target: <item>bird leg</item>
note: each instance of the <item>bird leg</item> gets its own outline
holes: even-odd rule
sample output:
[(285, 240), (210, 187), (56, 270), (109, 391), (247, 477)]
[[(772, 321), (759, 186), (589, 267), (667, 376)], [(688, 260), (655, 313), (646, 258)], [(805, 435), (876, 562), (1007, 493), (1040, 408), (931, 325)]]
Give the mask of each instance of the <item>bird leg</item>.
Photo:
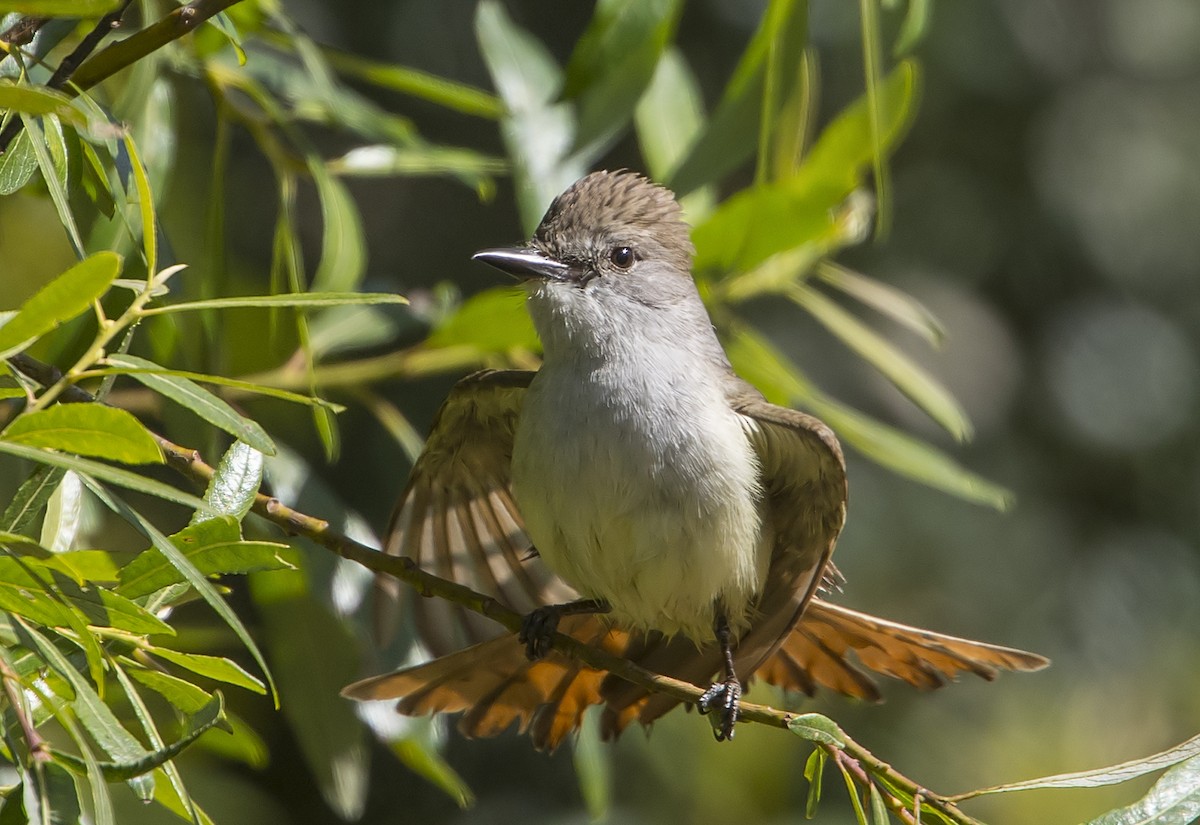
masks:
[(743, 691), (743, 687), (735, 672), (734, 668), (731, 633), (727, 618), (723, 612), (718, 612), (714, 629), (716, 638), (720, 646), (723, 659), (724, 679), (713, 684), (698, 700), (698, 710), (702, 715), (718, 709), (721, 714), (719, 722), (714, 722), (714, 731), (717, 741), (731, 740), (734, 735), (734, 727), (740, 714), (740, 701)]
[(609, 603), (602, 599), (581, 599), (570, 602), (543, 606), (535, 609), (524, 617), (518, 636), (519, 641), (526, 645), (526, 655), (531, 661), (543, 658), (551, 648), (551, 642), (561, 618), (565, 616), (586, 614), (607, 613), (612, 609)]

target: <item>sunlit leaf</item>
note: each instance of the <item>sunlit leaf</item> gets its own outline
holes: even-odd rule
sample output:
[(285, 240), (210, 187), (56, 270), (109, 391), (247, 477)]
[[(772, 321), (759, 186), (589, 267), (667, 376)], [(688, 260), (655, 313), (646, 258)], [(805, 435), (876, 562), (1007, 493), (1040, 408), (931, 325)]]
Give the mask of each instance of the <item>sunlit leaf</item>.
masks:
[(138, 370), (153, 370), (144, 372), (136, 371), (128, 374), (151, 389), (176, 402), (209, 423), (267, 454), (274, 454), (275, 448), (274, 443), (258, 423), (241, 415), (224, 401), (191, 380), (174, 375), (166, 374), (162, 367), (148, 360), (126, 354), (113, 354), (108, 357), (109, 363)]
[(158, 481), (127, 470), (82, 457), (0, 440), (0, 453), (5, 453), (57, 468), (73, 470), (85, 478), (91, 477), (121, 487), (143, 493), (180, 504), (191, 509), (208, 507), (201, 499)]
[(162, 463), (162, 454), (153, 438), (143, 425), (128, 411), (99, 404), (63, 404), (19, 416), (0, 435), (5, 441), (37, 447), (53, 449), (130, 464)]
[(29, 182), (38, 167), (38, 161), (33, 149), (29, 133), (23, 130), (12, 141), (4, 154), (0, 156), (0, 196), (6, 196), (19, 190)]
[(211, 694), (185, 680), (160, 671), (131, 666), (132, 663), (126, 663), (125, 672), (133, 679), (158, 693), (179, 710), (190, 715), (198, 712), (206, 706), (213, 698)]
[(1142, 799), (1130, 806), (1109, 812), (1091, 821), (1087, 825), (1190, 825), (1200, 818), (1200, 757), (1194, 757), (1168, 770)]
[[(207, 487), (204, 498), (214, 513), (231, 517), (240, 522), (251, 509), (262, 481), (263, 463), (263, 454), (240, 441), (235, 441), (222, 457)], [(193, 523), (211, 518), (208, 513), (198, 512), (193, 517)]]
[(793, 715), (788, 722), (788, 727), (792, 732), (805, 739), (819, 745), (828, 745), (841, 748), (845, 746), (845, 733), (828, 717), (815, 713)]
[(99, 252), (79, 262), (53, 280), (25, 302), (16, 315), (0, 328), (0, 357), (5, 357), (20, 349), (25, 343), (40, 336), (89, 309), (94, 301), (104, 294), (121, 269), (121, 257), (111, 252)]
[(67, 472), (48, 500), (39, 543), (45, 548), (56, 554), (70, 550), (80, 527), (83, 506), (82, 483), (75, 473)]
[[(663, 53), (650, 83), (638, 102), (634, 113), (640, 150), (650, 175), (657, 180), (668, 180), (689, 148), (695, 141), (704, 123), (703, 103), (698, 81), (677, 48), (671, 47)], [(682, 198), (681, 202), (690, 221), (694, 223), (704, 217), (711, 208), (712, 194), (707, 188), (702, 188)]]
[(510, 168), (507, 160), (465, 148), (433, 145), (401, 146), (385, 145), (357, 146), (341, 157), (329, 161), (327, 167), (332, 174), (349, 177), (372, 177), (434, 175), (453, 173), (476, 175), (497, 175), (507, 173)]
[(518, 288), (498, 287), (476, 294), (463, 303), (458, 310), (430, 335), (426, 343), (432, 348), (470, 345), (484, 352), (502, 352), (517, 348), (532, 350), (540, 349), (535, 329), (523, 305), (525, 295)]
[(132, 135), (126, 133), (123, 138), (124, 147), (129, 157), (129, 162), (138, 199), (138, 206), (141, 219), (141, 231), (147, 271), (151, 273), (157, 272), (157, 223), (154, 202), (146, 169), (140, 157)]
[[(84, 126), (86, 119), (82, 112), (71, 105), (72, 98), (61, 91), (40, 86), (14, 83), (7, 80), (0, 80), (0, 110), (8, 110), (34, 116), (54, 115), (75, 126)], [(0, 0), (0, 13), (7, 4), (7, 0)]]
[(51, 115), (39, 120), (23, 113), (21, 119), (25, 129), (30, 136), (32, 148), (48, 192), (77, 257), (83, 258), (85, 254), (84, 245), (69, 202), (65, 163), (66, 150), (61, 125), (56, 117)]
[(156, 307), (145, 310), (143, 314), (152, 315), (201, 310), (257, 307), (261, 308), (278, 307), (289, 307), (304, 308), (358, 305), (395, 304), (408, 304), (408, 299), (401, 295), (390, 293), (369, 293), (347, 292), (321, 293), (311, 292), (253, 296), (239, 296), (195, 301)]
[(357, 55), (324, 48), (323, 53), (331, 66), (338, 71), (383, 88), (411, 95), (461, 113), (494, 119), (498, 119), (505, 109), (497, 98), (480, 89), (407, 67), (376, 62)]
[[(678, 195), (686, 195), (696, 188), (716, 181), (745, 162), (755, 150), (762, 118), (763, 88), (767, 65), (772, 52), (784, 56), (777, 69), (780, 77), (791, 79), (797, 77), (796, 64), (802, 53), (807, 30), (807, 4), (791, 0), (772, 0), (765, 11), (759, 26), (740, 59), (718, 105), (698, 138), (667, 183)], [(781, 89), (781, 97), (786, 97), (789, 89)]]
[(816, 275), (820, 280), (898, 323), (935, 345), (940, 344), (945, 336), (945, 329), (933, 313), (913, 296), (886, 283), (846, 268), (830, 261), (823, 261), (817, 266)]
[(826, 753), (821, 747), (815, 747), (806, 762), (804, 770), (804, 776), (808, 783), (808, 791), (805, 808), (805, 818), (810, 819), (815, 817), (821, 797), (824, 771), (826, 760)]
[(191, 653), (184, 653), (165, 648), (151, 647), (147, 651), (156, 656), (190, 671), (214, 680), (244, 688), (263, 695), (266, 691), (262, 682), (247, 672), (236, 663), (227, 658)]
[[(171, 543), (194, 570), (203, 575), (241, 574), (261, 570), (280, 570), (294, 567), (287, 557), (288, 545), (270, 542), (241, 540), (237, 522), (228, 514), (187, 526), (169, 538)], [(175, 562), (165, 557), (156, 546), (145, 551), (120, 570), (120, 584), (116, 590), (129, 598), (137, 598), (186, 580)]]
[(972, 798), (988, 794), (1055, 788), (1086, 788), (1117, 784), (1200, 757), (1200, 734), (1173, 747), (1146, 757), (1102, 768), (1043, 777), (1025, 781), (990, 787), (962, 794), (961, 798)]
[(573, 752), (575, 769), (581, 793), (592, 822), (601, 822), (607, 819), (612, 803), (612, 770), (609, 750), (602, 741), (598, 716), (594, 714), (586, 714), (574, 742)]
[[(278, 696), (268, 667), (260, 649), (241, 621), (224, 600), (216, 589), (184, 554), (179, 548), (136, 510), (98, 485), (89, 484), (90, 489), (111, 509), (149, 539), (153, 544), (181, 574), (184, 579), (229, 627), (250, 653), (265, 675), (273, 697), (278, 701)], [(198, 526), (221, 523), (215, 520)]]
[(595, 6), (589, 25), (577, 42), (566, 69), (563, 97), (577, 104), (577, 125), (574, 150), (581, 155), (585, 163), (602, 151), (626, 126), (642, 93), (650, 82), (661, 54), (673, 37), (682, 7), (680, 0), (601, 0)]
[(365, 272), (365, 240), (358, 209), (345, 185), (331, 174), (323, 162), (315, 161), (309, 164), (321, 208), (323, 233), (321, 255), (312, 284), (313, 292), (350, 292), (359, 285)]
[(485, 0), (477, 6), (475, 26), (481, 54), (506, 109), (506, 115), (502, 120), (502, 135), (513, 163), (514, 186), (524, 229), (531, 234), (553, 198), (586, 172), (586, 166), (581, 160), (568, 158), (575, 134), (575, 125), (570, 105), (556, 102), (563, 82), (562, 72), (544, 45), (513, 22), (502, 5), (494, 0)]
[(848, 347), (877, 369), (902, 392), (960, 442), (971, 437), (972, 429), (965, 412), (951, 394), (925, 370), (868, 326), (821, 293), (803, 284), (797, 284), (789, 293), (792, 300), (812, 314), (816, 319)]
[(45, 506), (60, 482), (65, 470), (39, 464), (21, 485), (13, 496), (0, 518), (0, 529), (8, 532), (34, 536), (33, 525), (41, 508)]

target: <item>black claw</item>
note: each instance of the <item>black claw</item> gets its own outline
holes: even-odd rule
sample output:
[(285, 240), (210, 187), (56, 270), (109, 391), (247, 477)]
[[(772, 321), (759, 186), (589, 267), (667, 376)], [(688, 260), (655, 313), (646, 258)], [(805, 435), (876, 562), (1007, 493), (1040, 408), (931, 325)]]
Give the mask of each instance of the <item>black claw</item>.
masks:
[(735, 732), (734, 727), (740, 715), (740, 700), (743, 690), (740, 681), (735, 676), (714, 684), (698, 699), (698, 711), (703, 714), (718, 710), (721, 716), (713, 722), (715, 738), (719, 741), (732, 740)]
[(525, 644), (527, 658), (535, 661), (545, 657), (551, 648), (552, 640), (556, 630), (562, 613), (553, 606), (543, 606), (532, 611), (524, 617), (518, 636), (519, 641)]

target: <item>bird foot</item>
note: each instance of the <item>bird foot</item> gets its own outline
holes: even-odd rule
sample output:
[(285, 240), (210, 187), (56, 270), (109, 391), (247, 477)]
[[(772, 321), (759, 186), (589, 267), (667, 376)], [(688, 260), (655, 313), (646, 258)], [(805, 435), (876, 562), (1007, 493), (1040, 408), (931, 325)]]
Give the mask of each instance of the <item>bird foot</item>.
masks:
[(702, 715), (716, 710), (720, 715), (713, 720), (714, 733), (717, 741), (732, 740), (735, 732), (734, 727), (740, 715), (740, 701), (743, 691), (740, 681), (733, 675), (722, 681), (714, 683), (698, 700), (698, 710)]
[(517, 639), (525, 645), (527, 658), (534, 661), (544, 658), (552, 648), (552, 641), (563, 613), (556, 604), (537, 608), (524, 616)]

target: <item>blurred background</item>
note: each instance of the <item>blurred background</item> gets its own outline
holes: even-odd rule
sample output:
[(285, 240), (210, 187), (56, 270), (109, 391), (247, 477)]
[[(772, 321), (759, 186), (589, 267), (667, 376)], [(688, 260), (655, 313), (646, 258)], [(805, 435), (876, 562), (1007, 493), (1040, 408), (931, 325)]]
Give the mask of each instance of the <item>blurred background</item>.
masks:
[[(837, 256), (840, 262), (911, 293), (932, 309), (947, 331), (939, 350), (883, 319), (870, 322), (947, 385), (972, 418), (976, 437), (961, 445), (806, 314), (781, 300), (760, 299), (741, 311), (828, 394), (938, 446), (967, 467), (1016, 494), (1008, 512), (961, 500), (901, 477), (850, 450), (851, 507), (836, 559), (849, 581), (838, 601), (891, 619), (1045, 653), (1054, 667), (1033, 675), (1004, 675), (993, 685), (969, 678), (930, 695), (889, 683), (879, 707), (826, 696), (796, 705), (829, 714), (865, 746), (930, 788), (949, 792), (1134, 759), (1200, 732), (1200, 415), (1200, 6), (1191, 0), (996, 0), (932, 4), (927, 32), (912, 52), (924, 71), (915, 125), (893, 156), (891, 230)], [(365, 737), (348, 758), (357, 766), (370, 759), (362, 822), (586, 822), (590, 814), (575, 766), (598, 757), (609, 766), (587, 772), (611, 784), (610, 822), (802, 822), (808, 747), (779, 732), (747, 726), (732, 745), (719, 745), (698, 717), (675, 711), (646, 735), (631, 729), (616, 746), (540, 755), (519, 735), (468, 742), (438, 725), (443, 759), (475, 793), (469, 810)], [(507, 177), (490, 192), (432, 176), (345, 180), (362, 216), (368, 263), (364, 289), (408, 294), (416, 311), (396, 319), (379, 349), (419, 339), (452, 288), (465, 296), (496, 285), (494, 273), (468, 259), (479, 248), (517, 242), (525, 236)], [(475, 3), (434, 0), (286, 0), (288, 15), (318, 43), (491, 89), (474, 33)], [(312, 777), (288, 715), (322, 711), (287, 702), (282, 717), (260, 696), (231, 695), (231, 706), (260, 733), (268, 758), (226, 760), (211, 748), (184, 756), (185, 774), (197, 799), (218, 822), (341, 822)], [(359, 515), (358, 535), (381, 532), (410, 465), (403, 432), (389, 432), (364, 404), (345, 402), (340, 458), (328, 464), (307, 415), (279, 405), (251, 408), (312, 472), (303, 491), (315, 515), (344, 501)], [(202, 261), (208, 234), (197, 230), (210, 207), (214, 120), (211, 100), (197, 83), (180, 79), (169, 87), (175, 124), (161, 217), (177, 260)], [(266, 292), (277, 197), (272, 171), (244, 129), (233, 130), (225, 185), (226, 268), (235, 292)], [(676, 39), (711, 109), (764, 11), (762, 0), (694, 0), (685, 7)], [(21, 195), (0, 202), (0, 258), (15, 276), (4, 275), (5, 305), (14, 305), (72, 260), (48, 200)], [(819, 59), (819, 124), (863, 93), (862, 38), (857, 3), (811, 0), (809, 36)], [(1151, 779), (1105, 789), (1039, 792), (968, 802), (968, 812), (995, 823), (1076, 823), (1139, 797)], [(495, 126), (409, 97), (365, 89), (383, 108), (411, 118), (428, 140), (503, 154)], [(592, 15), (592, 4), (557, 0), (506, 0), (502, 6), (564, 63)], [(223, 369), (234, 376), (274, 369), (280, 355), (261, 344), (258, 316), (229, 313)], [(422, 434), (455, 374), (415, 381), (387, 380), (374, 388)], [(361, 674), (395, 665), (369, 653), (346, 666), (336, 637), (294, 639), (318, 665), (328, 657)], [(314, 258), (322, 237), (321, 203), (302, 186), (296, 212), (302, 245)], [(635, 141), (626, 137), (607, 151), (598, 167), (645, 169)], [(818, 822), (854, 821), (831, 773)], [(127, 821), (173, 821), (128, 797)], [(751, 183), (751, 164), (724, 182), (721, 195)], [(327, 157), (349, 148), (332, 134), (315, 138)], [(759, 687), (752, 699), (784, 703)]]

